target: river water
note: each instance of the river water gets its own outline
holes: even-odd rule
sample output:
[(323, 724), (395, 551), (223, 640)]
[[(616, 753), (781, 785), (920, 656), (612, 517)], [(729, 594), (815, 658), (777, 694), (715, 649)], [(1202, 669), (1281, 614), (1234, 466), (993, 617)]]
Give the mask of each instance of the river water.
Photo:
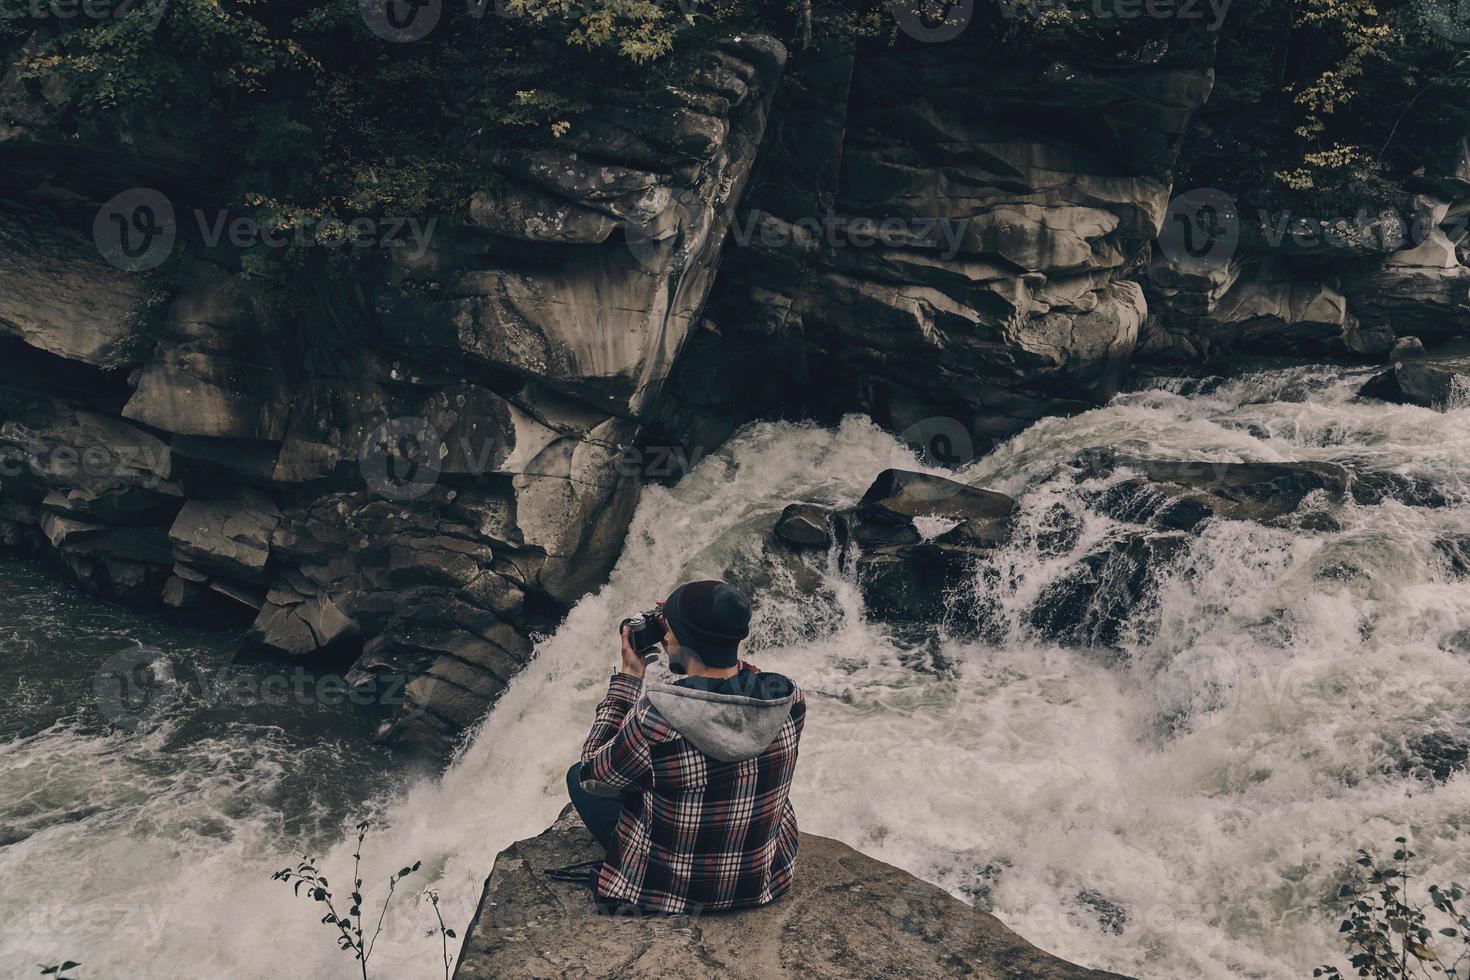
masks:
[[(1431, 732), (1470, 738), (1470, 588), (1435, 542), (1470, 535), (1470, 408), (1439, 412), (1351, 400), (1367, 368), (1267, 366), (1216, 379), (1154, 378), (1091, 413), (1041, 422), (958, 475), (1020, 499), (1018, 534), (975, 580), (1002, 609), (999, 641), (924, 640), (865, 622), (853, 584), (830, 572), (831, 604), (772, 599), (759, 608), (750, 659), (798, 680), (811, 702), (793, 798), (803, 830), (836, 837), (988, 909), (1033, 943), (1084, 964), (1150, 978), (1302, 977), (1338, 950), (1332, 899), (1357, 847), (1385, 850), (1400, 833), (1411, 837), (1430, 880), (1470, 879), (1470, 774), (1437, 780), (1416, 762), (1415, 740)], [(347, 823), (372, 815), (362, 875), (370, 884), (416, 859), (424, 865), (407, 883), (439, 889), (449, 924), (463, 927), (498, 849), (544, 828), (564, 804), (562, 783), (615, 661), (614, 624), (681, 581), (755, 561), (761, 536), (788, 501), (852, 503), (885, 466), (919, 468), (910, 452), (862, 418), (832, 428), (786, 424), (753, 425), (672, 488), (648, 487), (609, 585), (574, 608), (442, 775), (420, 775), (369, 741), (360, 714), (326, 696), (210, 696), (211, 685), (181, 683), (179, 694), (122, 714), (94, 677), (117, 657), (161, 658), (182, 678), (226, 676), (250, 693), (273, 667), (230, 663), (232, 636), (157, 625), (75, 596), (24, 564), (0, 568), (3, 675), (11, 694), (0, 740), (0, 974), (33, 977), (36, 963), (78, 959), (84, 978), (355, 976), (313, 903), (295, 900), (269, 873), (310, 851), (340, 883), (351, 877)], [(1057, 461), (1098, 446), (1180, 460), (1339, 461), (1362, 471), (1394, 472), (1404, 499), (1346, 503), (1311, 528), (1212, 522), (1130, 618), (1116, 649), (1066, 648), (1033, 635), (1027, 612), (1049, 580), (1124, 529), (1094, 511)], [(400, 887), (373, 962), (379, 978), (442, 977), (429, 908), (413, 888)]]

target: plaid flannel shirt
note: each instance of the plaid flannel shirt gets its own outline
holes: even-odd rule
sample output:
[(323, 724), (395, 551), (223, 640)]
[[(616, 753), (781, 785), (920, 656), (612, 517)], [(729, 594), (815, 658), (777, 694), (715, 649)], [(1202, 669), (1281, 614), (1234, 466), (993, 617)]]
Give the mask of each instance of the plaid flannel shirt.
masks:
[[(758, 757), (736, 762), (719, 762), (693, 746), (673, 728), (642, 693), (642, 679), (620, 673), (613, 676), (582, 751), (582, 780), (597, 780), (623, 792), (623, 803), (613, 847), (598, 876), (596, 890), (599, 899), (625, 902), (644, 910), (674, 914), (711, 911), (766, 904), (784, 893), (792, 880), (798, 841), (796, 818), (788, 799), (805, 712), (805, 701), (798, 688), (787, 719), (772, 743)], [(740, 669), (753, 673), (757, 669), (743, 662)]]

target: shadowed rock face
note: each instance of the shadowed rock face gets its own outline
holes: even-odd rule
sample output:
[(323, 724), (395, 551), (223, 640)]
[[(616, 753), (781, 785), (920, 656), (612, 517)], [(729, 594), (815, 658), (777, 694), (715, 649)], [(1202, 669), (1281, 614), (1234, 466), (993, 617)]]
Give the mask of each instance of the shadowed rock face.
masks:
[[(748, 233), (747, 245), (730, 244), (702, 332), (684, 353), (677, 375), (682, 430), (700, 445), (717, 442), (722, 425), (770, 413), (831, 418), (857, 409), (926, 447), (938, 436), (935, 457), (967, 459), (1042, 416), (1080, 410), (1110, 396), (1128, 363), (1147, 308), (1135, 274), (1165, 214), (1173, 158), (1192, 111), (1205, 101), (1211, 86), (1212, 42), (1175, 22), (1138, 57), (1105, 63), (1077, 51), (1037, 54), (987, 40), (981, 23), (948, 44), (861, 45), (823, 38), (815, 57), (803, 60), (803, 88), (781, 102), (767, 150), (736, 224)], [(734, 359), (749, 369), (724, 372)]]
[[(442, 218), (416, 247), (384, 249), (322, 279), (313, 295), (280, 297), (240, 274), (230, 249), (207, 249), (188, 234), (211, 175), (192, 171), (205, 156), (161, 139), (167, 121), (144, 122), (139, 132), (62, 135), (51, 116), (62, 111), (11, 73), (0, 80), (0, 169), (7, 179), (0, 215), (0, 448), (27, 463), (3, 484), (0, 541), (54, 557), (90, 591), (142, 605), (161, 603), (250, 624), (248, 645), (274, 654), (351, 658), (350, 678), (366, 687), (394, 674), (404, 695), (382, 731), (440, 746), (474, 722), (530, 655), (529, 631), (548, 628), (612, 567), (639, 491), (641, 468), (623, 456), (657, 408), (666, 375), (706, 301), (727, 223), (753, 166), (787, 52), (771, 37), (717, 40), (652, 95), (604, 91), (603, 102), (557, 143), (496, 152), (494, 188), (474, 195), (463, 223)], [(127, 178), (164, 190), (178, 215), (179, 240), (169, 261), (147, 277), (111, 266), (93, 240), (91, 219)]]
[(1239, 252), (1229, 260), (1192, 268), (1156, 250), (1145, 283), (1150, 309), (1137, 348), (1140, 356), (1164, 360), (1196, 361), (1230, 353), (1380, 355), (1389, 351), (1397, 338), (1414, 335), (1436, 342), (1470, 335), (1470, 269), (1460, 263), (1456, 246), (1465, 236), (1463, 215), (1470, 204), (1470, 185), (1457, 178), (1438, 181), (1433, 193), (1416, 195), (1410, 225), (1422, 240), (1404, 242), (1404, 224), (1394, 217), (1391, 230), (1378, 221), (1338, 232), (1302, 227), (1310, 235), (1294, 237), (1295, 225), (1276, 215), (1282, 237), (1264, 241), (1255, 223), (1273, 220), (1264, 213), (1239, 215), (1245, 240)]
[(1401, 360), (1387, 371), (1373, 377), (1360, 388), (1360, 396), (1402, 404), (1409, 404), (1441, 410), (1470, 402), (1470, 370), (1459, 364), (1438, 364), (1417, 360)]
[(796, 878), (790, 891), (771, 905), (752, 910), (699, 917), (598, 915), (585, 888), (549, 880), (542, 871), (596, 858), (599, 850), (570, 808), (546, 832), (501, 851), (488, 878), (476, 917), (466, 931), (454, 980), (498, 980), (510, 977), (583, 978), (616, 976), (767, 980), (786, 977), (846, 979), (860, 977), (947, 978), (959, 975), (1000, 980), (1121, 980), (1120, 975), (1081, 968), (1035, 948), (988, 914), (974, 910), (936, 887), (830, 839), (801, 834)]

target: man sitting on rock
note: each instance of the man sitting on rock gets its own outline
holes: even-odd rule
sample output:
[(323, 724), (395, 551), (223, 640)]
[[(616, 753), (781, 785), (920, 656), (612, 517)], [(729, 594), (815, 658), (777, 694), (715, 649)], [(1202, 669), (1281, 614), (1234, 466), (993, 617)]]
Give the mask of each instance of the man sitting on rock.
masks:
[(623, 628), (620, 670), (613, 675), (578, 762), (567, 773), (569, 795), (584, 823), (607, 851), (594, 885), (600, 902), (671, 914), (714, 911), (766, 904), (784, 893), (791, 883), (798, 842), (796, 818), (788, 799), (805, 713), (804, 696), (790, 679), (739, 661), (738, 646), (749, 633), (750, 599), (723, 582), (700, 581), (679, 586), (660, 607), (667, 634), (663, 642), (672, 671), (685, 675), (674, 683), (644, 682), (645, 665)]

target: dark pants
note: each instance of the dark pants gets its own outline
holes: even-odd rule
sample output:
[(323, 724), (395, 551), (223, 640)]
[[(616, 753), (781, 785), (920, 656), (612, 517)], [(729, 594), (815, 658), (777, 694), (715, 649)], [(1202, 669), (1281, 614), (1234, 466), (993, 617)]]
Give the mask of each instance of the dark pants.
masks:
[(615, 838), (616, 826), (622, 809), (623, 801), (621, 796), (605, 797), (590, 793), (583, 789), (580, 779), (581, 763), (573, 763), (567, 773), (567, 786), (570, 799), (576, 811), (591, 834), (601, 845), (605, 852), (610, 852)]

